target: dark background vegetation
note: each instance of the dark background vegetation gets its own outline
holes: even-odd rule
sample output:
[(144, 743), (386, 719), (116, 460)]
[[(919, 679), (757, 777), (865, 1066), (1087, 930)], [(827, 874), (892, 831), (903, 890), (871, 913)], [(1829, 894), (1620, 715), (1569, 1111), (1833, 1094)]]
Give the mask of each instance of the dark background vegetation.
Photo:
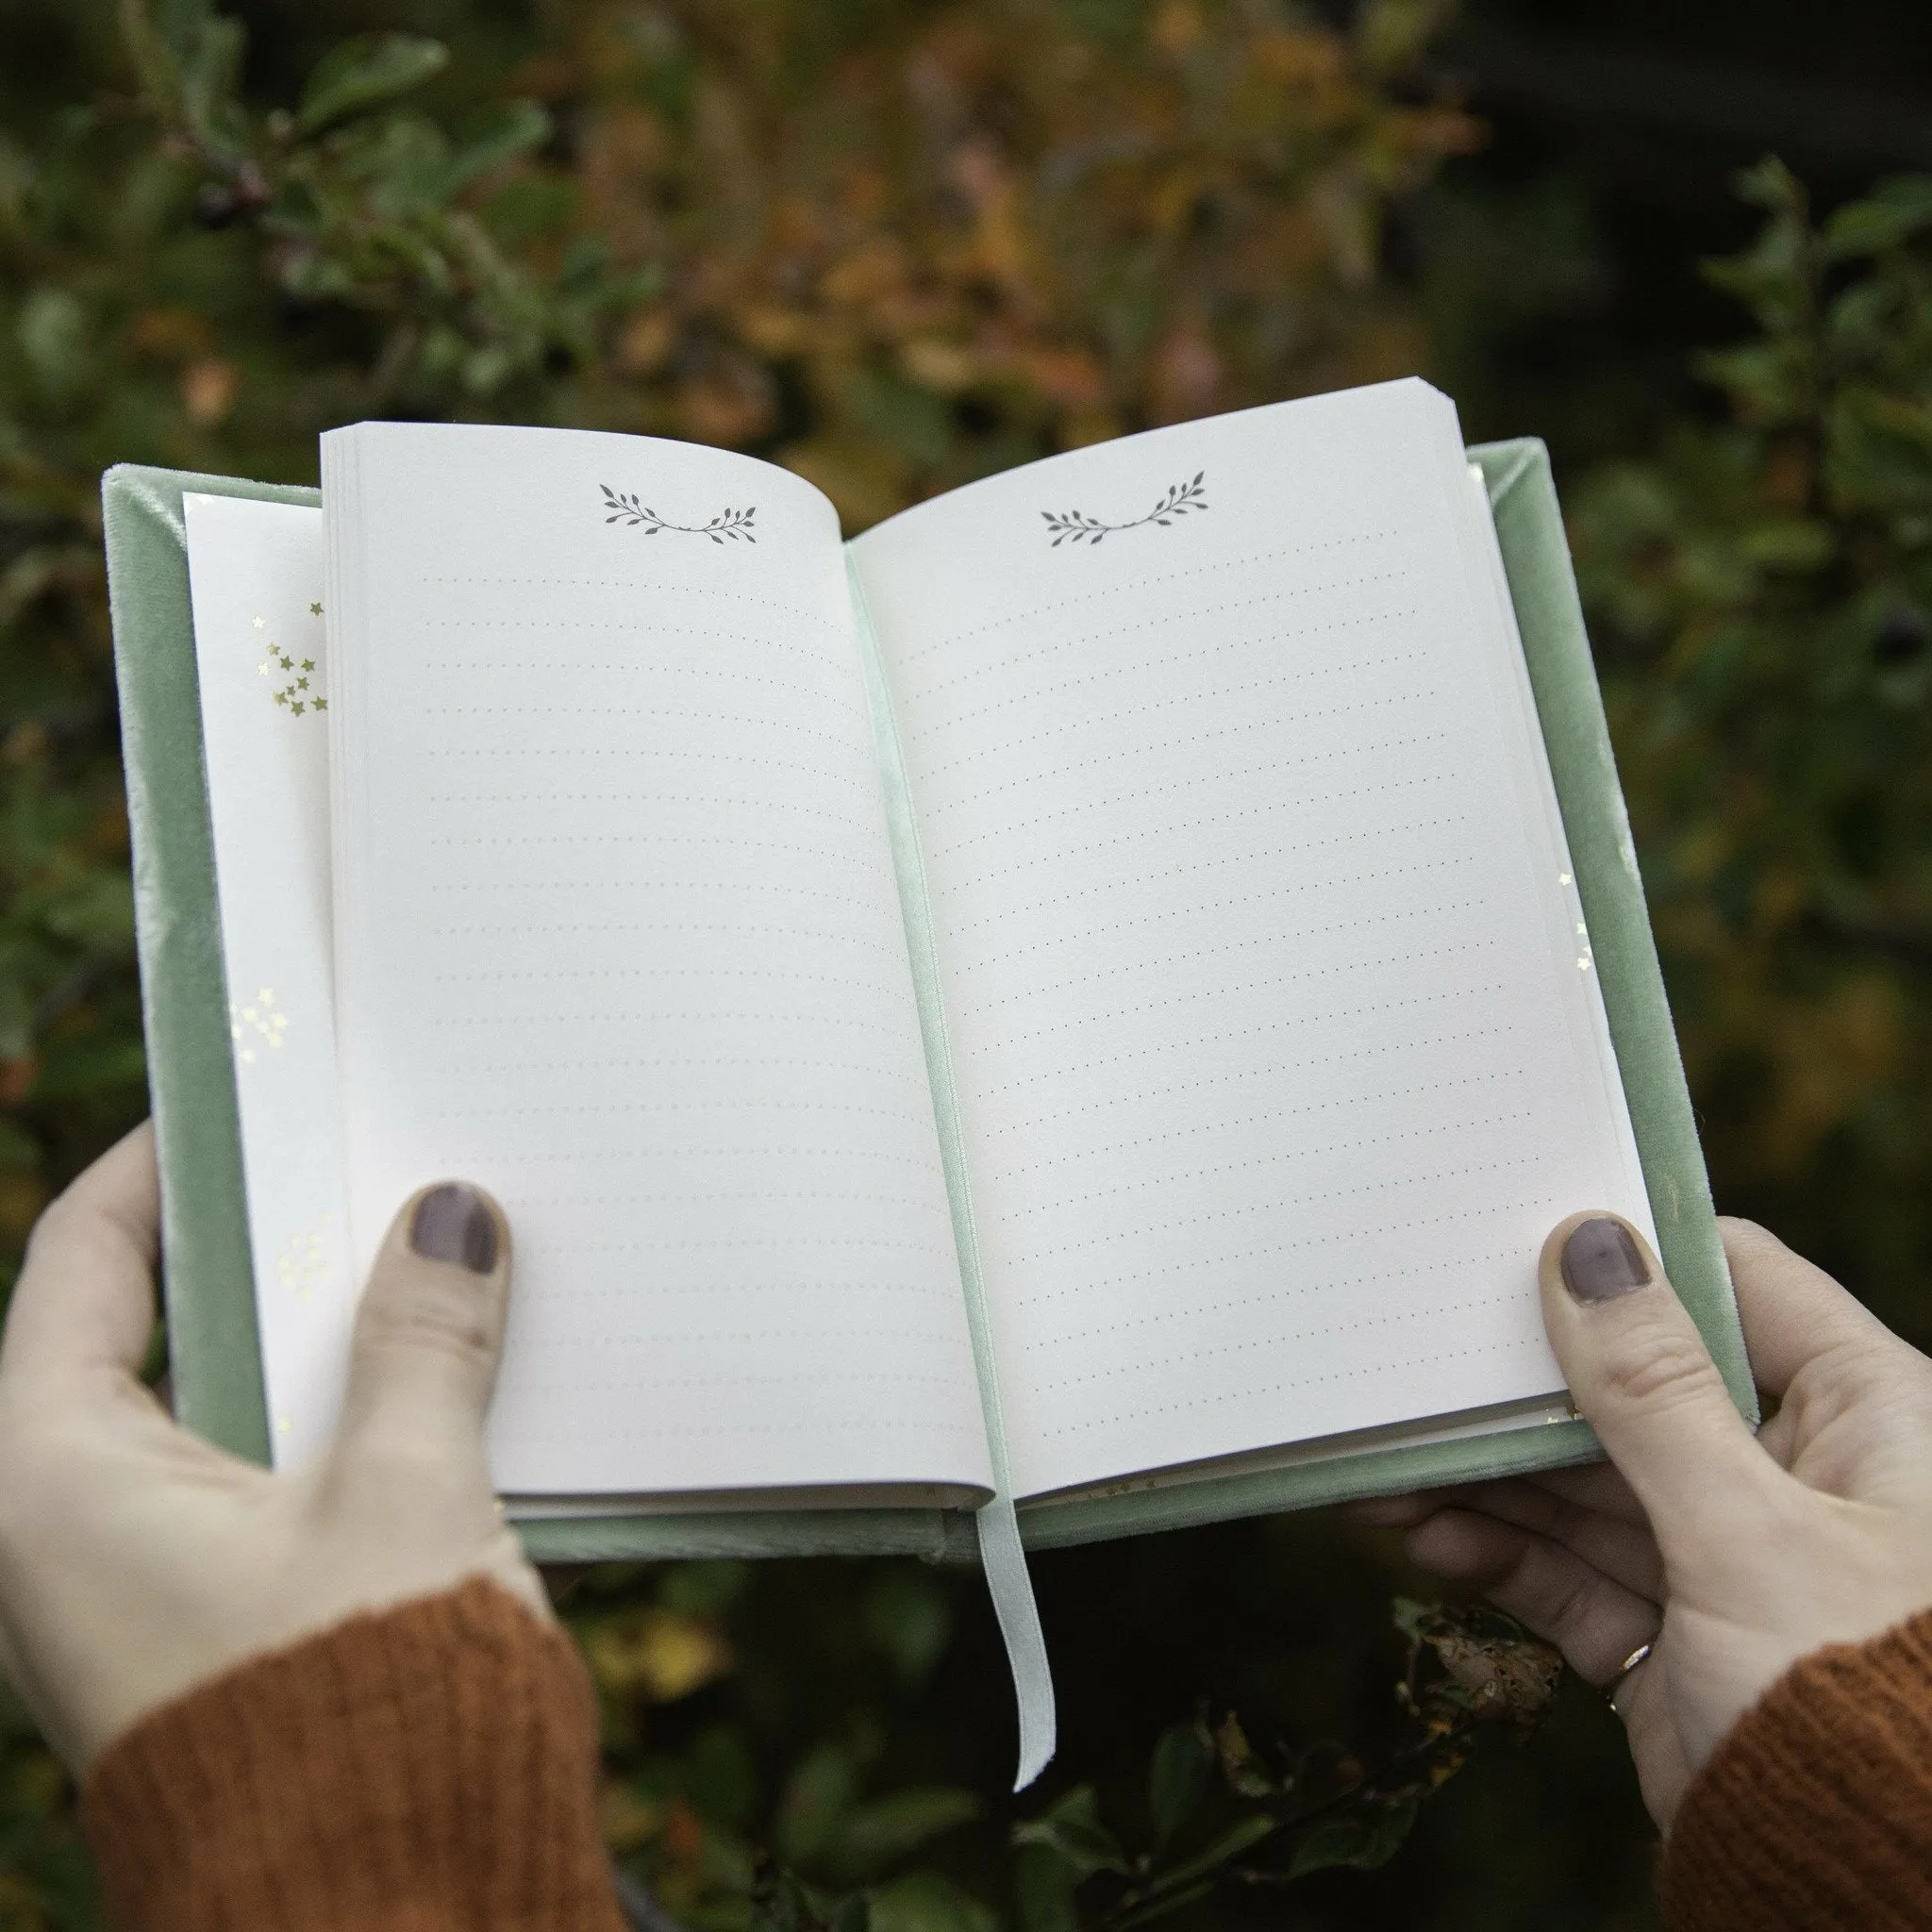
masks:
[[(99, 469), (125, 458), (312, 482), (319, 426), (378, 413), (597, 424), (721, 441), (790, 462), (834, 495), (851, 530), (933, 489), (1074, 442), (1218, 408), (1419, 370), (1457, 395), (1470, 441), (1534, 431), (1552, 442), (1719, 1205), (1763, 1220), (1828, 1264), (1921, 1345), (1932, 1341), (1927, 703), (1932, 666), (1932, 11), (1880, 0), (1596, 0), (1292, 6), (1286, 0), (281, 0), (235, 8), (247, 41), (233, 99), (202, 8), (157, 3), (132, 53), (108, 0), (0, 0), (0, 1234), (11, 1258), (48, 1192), (144, 1108), (95, 492)], [(1001, 1656), (975, 1578), (896, 1564), (692, 1565), (594, 1574), (569, 1602), (607, 1706), (606, 1831), (619, 1857), (693, 1924), (743, 1925), (762, 1846), (832, 1896), (865, 1889), (875, 1932), (1060, 1932), (1066, 1901), (1009, 1853), (1008, 1828), (1085, 1782), (1125, 1840), (1148, 1841), (1147, 1757), (1165, 1726), (1237, 1708), (1257, 1744), (1388, 1749), (1403, 1648), (1387, 1606), (1409, 1578), (1392, 1548), (1326, 1519), (1267, 1521), (1043, 1557), (1035, 1571), (1061, 1696), (1061, 1754), (1041, 1794), (1005, 1795), (1012, 1745)], [(1187, 1909), (1187, 1922), (1303, 1927), (1634, 1928), (1652, 1924), (1649, 1836), (1612, 1719), (1574, 1683), (1529, 1743), (1490, 1742), (1380, 1870), (1325, 1870), (1284, 1888), (1226, 1880)], [(18, 1713), (0, 1703), (0, 1932), (94, 1924), (69, 1788)], [(433, 35), (452, 57), (417, 90), (331, 108), (312, 75), (348, 36)], [(1104, 1872), (1078, 1909), (1105, 1915)]]

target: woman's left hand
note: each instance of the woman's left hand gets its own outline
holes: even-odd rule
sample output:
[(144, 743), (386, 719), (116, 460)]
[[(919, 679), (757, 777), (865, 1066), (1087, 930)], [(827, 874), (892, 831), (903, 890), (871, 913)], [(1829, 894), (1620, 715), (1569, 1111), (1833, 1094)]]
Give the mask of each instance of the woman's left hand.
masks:
[(387, 1236), (359, 1307), (343, 1419), (332, 1449), (310, 1467), (275, 1474), (223, 1453), (176, 1425), (137, 1374), (153, 1328), (159, 1207), (152, 1130), (144, 1124), (103, 1157), (48, 1208), (36, 1228), (0, 1341), (0, 1664), (54, 1745), (78, 1773), (139, 1717), (239, 1663), (359, 1612), (438, 1591), (468, 1575), (491, 1577), (547, 1618), (545, 1591), (501, 1517), (486, 1463), (483, 1430), (502, 1341), (511, 1267), (508, 1230), (494, 1202), (461, 1183), (426, 1189), (403, 1206)]

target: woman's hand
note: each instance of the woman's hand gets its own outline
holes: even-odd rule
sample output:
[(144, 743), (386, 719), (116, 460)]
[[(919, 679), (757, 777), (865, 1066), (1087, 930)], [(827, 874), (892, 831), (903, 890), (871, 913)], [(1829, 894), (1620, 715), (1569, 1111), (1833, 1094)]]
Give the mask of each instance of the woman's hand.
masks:
[(245, 1659), (362, 1611), (437, 1591), (468, 1575), (489, 1575), (547, 1617), (545, 1592), (501, 1518), (486, 1464), (482, 1431), (500, 1350), (509, 1275), (508, 1229), (492, 1201), (460, 1184), (427, 1189), (406, 1205), (389, 1232), (359, 1307), (343, 1419), (331, 1452), (308, 1469), (275, 1474), (227, 1456), (176, 1426), (136, 1374), (152, 1330), (158, 1208), (152, 1131), (144, 1125), (109, 1151), (48, 1208), (35, 1231), (0, 1341), (0, 1664), (52, 1742), (77, 1773), (142, 1714)]
[[(1932, 1362), (1888, 1331), (1841, 1287), (1757, 1225), (1722, 1223), (1753, 1370), (1772, 1413), (1756, 1439), (1734, 1410), (1709, 1356), (1641, 1236), (1611, 1217), (1580, 1214), (1561, 1224), (1545, 1243), (1540, 1270), (1545, 1324), (1577, 1406), (1598, 1433), (1612, 1464), (1358, 1505), (1357, 1518), (1406, 1526), (1411, 1557), (1441, 1575), (1481, 1588), (1504, 1609), (1558, 1646), (1582, 1677), (1613, 1691), (1651, 1815), (1667, 1830), (1686, 1785), (1734, 1723), (1797, 1660), (1826, 1643), (1865, 1641), (1932, 1605)], [(1624, 1661), (1648, 1643), (1649, 1655), (1624, 1676)]]

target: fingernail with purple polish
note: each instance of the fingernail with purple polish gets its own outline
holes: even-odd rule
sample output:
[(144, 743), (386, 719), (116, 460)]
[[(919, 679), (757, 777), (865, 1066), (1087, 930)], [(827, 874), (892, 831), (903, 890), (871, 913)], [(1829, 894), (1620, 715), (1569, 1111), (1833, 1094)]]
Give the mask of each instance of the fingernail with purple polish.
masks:
[(422, 1257), (458, 1266), (478, 1274), (488, 1274), (495, 1264), (497, 1249), (496, 1224), (488, 1205), (476, 1191), (460, 1183), (444, 1183), (429, 1190), (418, 1202), (409, 1224), (409, 1246)]
[(1651, 1284), (1652, 1277), (1648, 1265), (1630, 1233), (1616, 1220), (1604, 1215), (1581, 1223), (1568, 1237), (1561, 1251), (1560, 1269), (1566, 1288), (1580, 1303), (1605, 1302)]

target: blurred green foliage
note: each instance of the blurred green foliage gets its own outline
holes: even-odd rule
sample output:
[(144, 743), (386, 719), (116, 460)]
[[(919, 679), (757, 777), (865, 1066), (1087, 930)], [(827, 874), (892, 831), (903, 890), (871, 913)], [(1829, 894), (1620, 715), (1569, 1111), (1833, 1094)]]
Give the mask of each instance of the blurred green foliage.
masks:
[[(467, 416), (663, 432), (754, 450), (810, 475), (857, 528), (921, 495), (1033, 456), (1163, 421), (1420, 369), (1450, 372), (1486, 413), (1507, 405), (1507, 330), (1590, 271), (1574, 199), (1556, 182), (1501, 223), (1439, 199), (1434, 265), (1418, 286), (1389, 274), (1384, 226), (1481, 132), (1415, 78), (1443, 8), (1433, 0), (1366, 0), (1345, 32), (1284, 0), (293, 0), (254, 11), (255, 40), (199, 0), (0, 0), (0, 1259), (10, 1265), (48, 1192), (143, 1109), (142, 1063), (96, 495), (99, 470), (121, 459), (310, 482), (320, 427), (367, 415)], [(886, 1932), (1119, 1932), (1149, 1916), (1315, 1927), (1647, 1926), (1647, 1843), (1613, 1723), (1573, 1685), (1533, 1740), (1457, 1781), (1507, 1635), (1405, 1610), (1409, 1657), (1383, 1621), (1398, 1565), (1331, 1522), (1246, 1524), (1042, 1557), (1036, 1574), (1060, 1674), (1064, 1750), (1046, 1790), (1014, 1806), (998, 1644), (974, 1579), (898, 1564), (693, 1565), (591, 1572), (567, 1606), (605, 1707), (604, 1830), (620, 1862), (695, 1926)], [(1752, 314), (1749, 341), (1705, 363), (1721, 407), (1632, 459), (1563, 479), (1638, 839), (1720, 1197), (1810, 1246), (1923, 1342), (1928, 1222), (1926, 707), (1932, 663), (1932, 186), (1902, 180), (1816, 225), (1796, 184), (1769, 163), (1746, 186), (1766, 218), (1757, 245), (1711, 271)], [(68, 1782), (0, 1696), (0, 1932), (95, 1924)]]
[(1923, 1345), (1932, 1341), (1932, 1304), (1924, 1292), (1932, 1143), (1932, 178), (1896, 178), (1815, 225), (1798, 183), (1768, 161), (1740, 183), (1767, 218), (1752, 248), (1706, 271), (1752, 312), (1756, 336), (1700, 362), (1729, 406), (1722, 423), (1680, 427), (1651, 458), (1603, 466), (1569, 494), (1574, 539), (1652, 908), (1721, 1204), (1758, 1217), (1848, 1276), (1886, 1317)]

